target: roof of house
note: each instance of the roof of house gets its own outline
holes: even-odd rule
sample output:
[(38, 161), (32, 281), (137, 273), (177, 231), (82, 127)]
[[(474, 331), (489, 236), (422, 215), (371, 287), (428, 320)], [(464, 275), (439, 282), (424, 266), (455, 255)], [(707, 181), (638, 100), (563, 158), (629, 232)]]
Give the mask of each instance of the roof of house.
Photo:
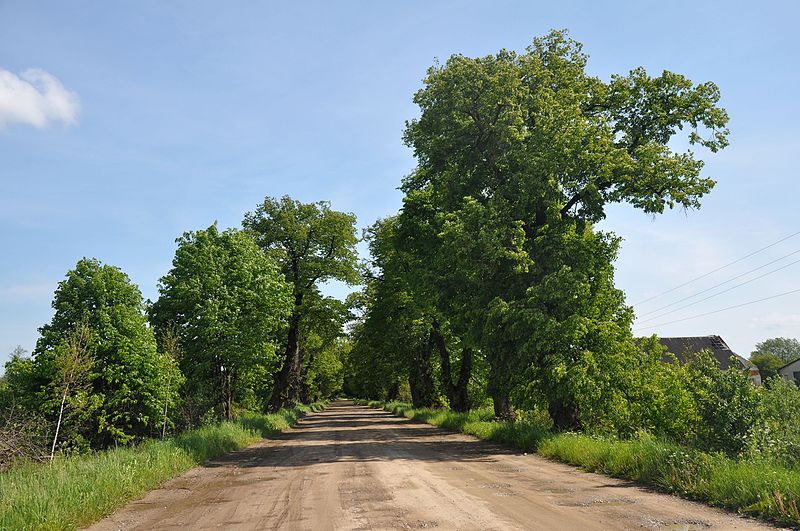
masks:
[(780, 367), (776, 370), (779, 372), (784, 369), (795, 363), (800, 362), (800, 358), (795, 359), (795, 360), (788, 363), (783, 366)]
[[(709, 336), (687, 337), (659, 338), (659, 342), (666, 347), (666, 351), (674, 355), (680, 363), (686, 363), (686, 353), (698, 353), (704, 350), (709, 350), (717, 360), (721, 369), (725, 370), (731, 367), (730, 357), (733, 357), (739, 360), (743, 368), (749, 368), (751, 363), (731, 350), (721, 337), (717, 335)], [(668, 357), (665, 352), (665, 361), (670, 361)]]

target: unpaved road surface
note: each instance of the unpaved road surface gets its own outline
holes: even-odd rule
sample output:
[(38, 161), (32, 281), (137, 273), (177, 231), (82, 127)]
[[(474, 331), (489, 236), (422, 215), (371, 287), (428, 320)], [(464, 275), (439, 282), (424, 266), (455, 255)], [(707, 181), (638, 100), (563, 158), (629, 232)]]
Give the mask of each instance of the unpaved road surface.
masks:
[(189, 471), (93, 526), (93, 530), (142, 529), (293, 529), (302, 530), (355, 529), (410, 529), (427, 528), (472, 530), (549, 529), (767, 529), (766, 525), (667, 495), (649, 492), (627, 482), (588, 473), (532, 455), (525, 455), (470, 437), (399, 418), (384, 412), (339, 401), (325, 411), (304, 418), (297, 427), (273, 440), (267, 440)]

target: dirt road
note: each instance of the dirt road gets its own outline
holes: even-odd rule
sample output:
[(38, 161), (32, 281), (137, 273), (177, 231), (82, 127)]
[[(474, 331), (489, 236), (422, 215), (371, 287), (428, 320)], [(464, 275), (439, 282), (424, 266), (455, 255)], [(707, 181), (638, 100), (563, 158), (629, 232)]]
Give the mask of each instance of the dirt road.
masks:
[(337, 402), (325, 411), (305, 418), (296, 428), (279, 437), (208, 463), (173, 480), (92, 527), (96, 530), (205, 528), (228, 529), (400, 529), (419, 528), (496, 530), (518, 529), (763, 529), (767, 526), (700, 505), (638, 488), (630, 483), (584, 472), (531, 455), (523, 455), (477, 439), (393, 416), (388, 413)]

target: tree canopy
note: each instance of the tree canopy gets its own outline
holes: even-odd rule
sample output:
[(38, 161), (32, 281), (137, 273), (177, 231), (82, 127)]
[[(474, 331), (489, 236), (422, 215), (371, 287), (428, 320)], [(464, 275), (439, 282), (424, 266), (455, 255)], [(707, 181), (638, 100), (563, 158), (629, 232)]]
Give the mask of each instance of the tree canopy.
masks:
[(276, 376), (268, 406), (273, 411), (298, 401), (301, 391), (302, 372), (305, 354), (303, 347), (303, 322), (312, 312), (312, 308), (321, 300), (317, 295), (320, 283), (335, 280), (351, 283), (358, 282), (355, 221), (355, 215), (332, 210), (327, 202), (303, 203), (285, 196), (280, 199), (268, 197), (253, 211), (245, 214), (243, 225), (265, 252), (279, 262), (283, 273), (290, 284), (293, 302), (286, 336), (283, 341), (284, 351), (281, 368)]
[(150, 309), (151, 320), (158, 331), (165, 331), (174, 326), (178, 336), (181, 354), (180, 363), (192, 401), (189, 405), (194, 419), (198, 419), (215, 407), (228, 419), (234, 416), (234, 403), (238, 400), (254, 409), (261, 409), (264, 404), (256, 395), (255, 388), (265, 384), (260, 380), (271, 377), (268, 368), (276, 364), (275, 346), (280, 342), (279, 335), (286, 327), (292, 308), (291, 289), (274, 258), (264, 253), (248, 234), (234, 230), (220, 231), (213, 225), (206, 230), (187, 232), (177, 240), (178, 246), (170, 272), (161, 279), (159, 286), (160, 296)]
[[(87, 334), (85, 349), (91, 353), (92, 362), (85, 375), (86, 385), (68, 397), (69, 415), (65, 421), (65, 445), (104, 447), (158, 434), (162, 419), (162, 409), (166, 391), (160, 383), (171, 373), (176, 381), (181, 377), (176, 366), (158, 354), (153, 333), (147, 323), (141, 292), (121, 270), (93, 259), (81, 259), (58, 286), (52, 304), (55, 312), (51, 321), (40, 329), (41, 336), (33, 353), (30, 371), (26, 379), (28, 406), (50, 419), (57, 417), (62, 397), (64, 362), (69, 338), (80, 323), (85, 323)], [(173, 391), (172, 400), (178, 401), (177, 392)]]
[(794, 338), (787, 338), (779, 337), (765, 340), (756, 344), (755, 351), (750, 355), (771, 355), (781, 359), (785, 364), (800, 359), (800, 341)]
[[(694, 84), (683, 76), (667, 71), (653, 77), (640, 67), (606, 81), (586, 73), (587, 57), (564, 30), (536, 39), (523, 55), (504, 50), (481, 59), (455, 55), (431, 67), (414, 101), (420, 108), (420, 117), (407, 123), (404, 139), (417, 158), (417, 169), (403, 180), (404, 204), (394, 224), (396, 257), (406, 277), (415, 279), (408, 297), (425, 303), (416, 307), (433, 322), (445, 324), (455, 343), (475, 350), (489, 365), (488, 388), (498, 416), (512, 417), (511, 393), (524, 385), (531, 400), (543, 400), (558, 426), (579, 426), (582, 417), (576, 390), (589, 384), (579, 375), (596, 374), (597, 358), (636, 350), (630, 330), (632, 313), (613, 284), (613, 262), (619, 245), (616, 236), (595, 231), (594, 224), (605, 217), (608, 203), (627, 203), (652, 215), (671, 207), (696, 208), (715, 182), (702, 174), (703, 162), (693, 153), (696, 145), (714, 152), (727, 146), (727, 113), (718, 106), (719, 90), (712, 82)], [(680, 137), (690, 148), (680, 153), (672, 148)], [(583, 417), (591, 415), (586, 402)]]

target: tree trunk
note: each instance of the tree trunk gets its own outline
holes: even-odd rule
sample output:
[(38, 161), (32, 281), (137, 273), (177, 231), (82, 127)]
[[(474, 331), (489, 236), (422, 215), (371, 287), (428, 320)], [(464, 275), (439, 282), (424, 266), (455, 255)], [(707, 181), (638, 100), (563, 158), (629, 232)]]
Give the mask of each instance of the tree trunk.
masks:
[(409, 367), (409, 380), (412, 397), (412, 404), (415, 408), (428, 407), (434, 406), (436, 401), (434, 380), (433, 380), (431, 359), (432, 353), (432, 342), (428, 340), (421, 341), (415, 352), (415, 355)]
[(430, 334), (430, 341), (436, 345), (439, 353), (441, 365), (441, 380), (451, 408), (454, 409), (453, 405), (455, 393), (455, 386), (452, 381), (452, 372), (450, 360), (450, 355), (445, 341), (442, 335), (438, 321), (434, 320), (431, 327)]
[(59, 415), (56, 428), (55, 434), (52, 445), (50, 457), (50, 461), (52, 462), (54, 458), (55, 449), (62, 421), (63, 413), (65, 407), (65, 403), (68, 392), (68, 388), (65, 388), (63, 393), (62, 398)]
[(554, 424), (557, 431), (579, 430), (581, 425), (577, 411), (573, 404), (562, 401), (553, 401), (548, 404), (548, 412)]
[(516, 415), (511, 405), (509, 395), (508, 393), (495, 393), (492, 397), (493, 401), (495, 417), (502, 420), (512, 421), (512, 422), (516, 420)]
[(272, 393), (267, 406), (268, 411), (275, 412), (286, 406), (291, 404), (292, 396), (292, 387), (295, 383), (295, 368), (300, 358), (299, 337), (299, 316), (296, 312), (291, 318), (283, 364), (278, 374), (276, 375)]
[(162, 439), (165, 437), (166, 428), (167, 424), (167, 419), (169, 395), (171, 377), (171, 373), (170, 371), (167, 381), (166, 386), (166, 390), (164, 404), (164, 409), (162, 431), (161, 435)]
[(510, 376), (498, 359), (490, 358), (490, 367), (487, 390), (488, 394), (492, 397), (494, 406), (495, 415), (498, 419), (512, 421), (516, 421), (516, 415), (511, 405), (510, 398), (511, 385)]
[(226, 420), (234, 420), (234, 408), (233, 404), (234, 400), (233, 391), (233, 377), (230, 368), (225, 367), (223, 373), (221, 376), (222, 380), (223, 402), (223, 413)]
[(294, 361), (289, 389), (289, 403), (293, 405), (299, 402), (307, 402), (307, 398), (310, 394), (310, 389), (307, 383), (303, 381), (303, 368), (306, 352), (304, 348), (298, 347), (298, 354)]
[(471, 406), (468, 394), (468, 387), (471, 374), (473, 359), (472, 349), (466, 346), (462, 352), (462, 356), (461, 365), (459, 373), (459, 380), (455, 386), (453, 400), (452, 398), (451, 407), (454, 411), (461, 412), (465, 412), (469, 410)]
[(389, 386), (387, 400), (391, 401), (399, 399), (400, 395), (400, 381), (394, 381), (390, 387)]
[[(297, 392), (296, 400), (307, 405), (313, 401), (312, 392), (312, 387), (311, 383), (305, 380), (303, 373), (303, 369), (305, 361), (306, 353), (305, 349), (301, 348), (300, 352), (299, 361), (296, 372), (297, 384), (296, 388)], [(308, 364), (313, 363), (313, 355), (308, 359)]]
[(458, 382), (454, 384), (452, 376), (452, 370), (449, 351), (440, 330), (439, 322), (434, 321), (431, 330), (431, 340), (437, 347), (440, 355), (441, 363), (441, 378), (450, 406), (453, 411), (462, 412), (468, 411), (470, 406), (467, 389), (471, 373), (472, 363), (472, 351), (468, 348), (464, 348)]

